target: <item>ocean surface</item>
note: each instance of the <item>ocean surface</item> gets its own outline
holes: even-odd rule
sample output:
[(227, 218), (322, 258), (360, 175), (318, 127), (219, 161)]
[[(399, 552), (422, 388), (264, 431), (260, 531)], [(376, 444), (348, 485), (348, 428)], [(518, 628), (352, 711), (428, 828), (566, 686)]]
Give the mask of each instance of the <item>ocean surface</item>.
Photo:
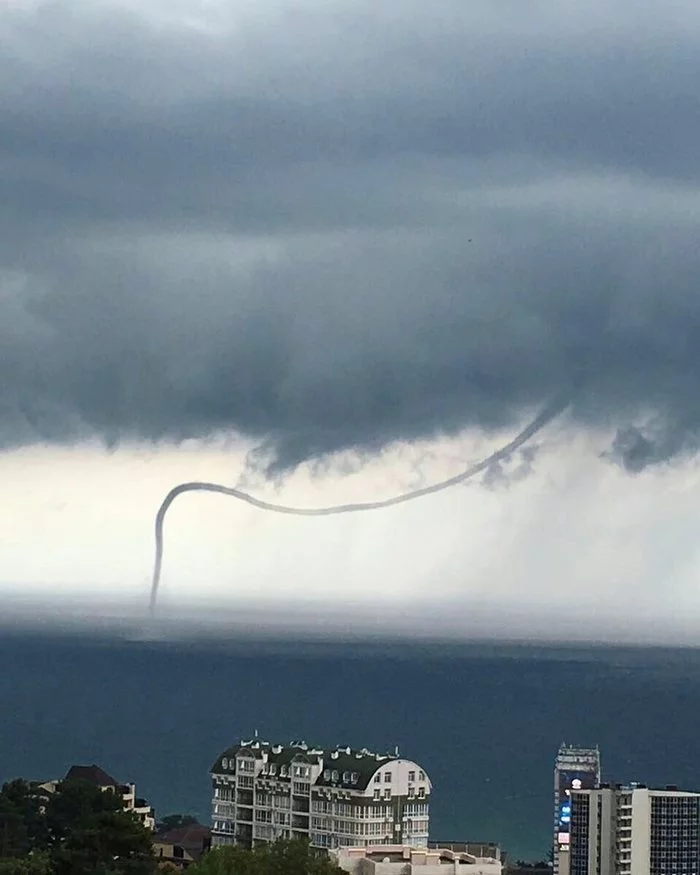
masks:
[(209, 823), (209, 767), (221, 750), (257, 730), (262, 737), (283, 741), (302, 739), (318, 745), (349, 744), (387, 751), (398, 745), (402, 754), (424, 765), (433, 783), (431, 838), (449, 840), (497, 841), (516, 857), (540, 858), (549, 847), (553, 760), (560, 742), (600, 745), (605, 776), (612, 780), (634, 780), (700, 789), (700, 652), (692, 650), (651, 650), (483, 645), (254, 643), (125, 641), (108, 638), (33, 634), (0, 630), (0, 781), (20, 775), (33, 780), (60, 777), (72, 763), (98, 763), (120, 780), (135, 780), (138, 792), (155, 804), (158, 813), (189, 812)]

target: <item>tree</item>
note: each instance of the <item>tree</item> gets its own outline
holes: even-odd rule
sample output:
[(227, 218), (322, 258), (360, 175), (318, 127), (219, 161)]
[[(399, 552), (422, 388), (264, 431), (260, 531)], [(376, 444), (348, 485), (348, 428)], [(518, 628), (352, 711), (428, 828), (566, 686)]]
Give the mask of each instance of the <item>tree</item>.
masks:
[(105, 791), (87, 782), (80, 780), (70, 780), (59, 783), (54, 793), (50, 795), (45, 808), (46, 828), (50, 847), (57, 847), (65, 841), (74, 829), (88, 823), (96, 816), (106, 813), (115, 813), (122, 810), (121, 800), (111, 791)]
[(46, 806), (46, 819), (49, 838), (52, 870), (55, 875), (106, 875), (111, 872), (123, 875), (148, 875), (156, 871), (150, 832), (131, 814), (123, 810), (121, 800), (110, 791), (104, 791), (84, 781), (67, 781), (60, 784)]
[(296, 840), (280, 840), (273, 843), (255, 848), (263, 856), (265, 875), (337, 875), (343, 871), (324, 854), (320, 854), (312, 848), (308, 841)]
[(127, 811), (101, 812), (81, 824), (76, 824), (64, 842), (52, 852), (53, 875), (106, 875), (111, 872), (120, 875), (149, 875), (157, 871), (150, 835), (138, 821)]
[(0, 875), (52, 875), (52, 872), (48, 855), (44, 853), (32, 853), (28, 855), (20, 858), (10, 858), (0, 859)]
[(87, 782), (71, 780), (60, 783), (53, 794), (47, 794), (37, 786), (18, 780), (5, 785), (0, 792), (0, 875), (133, 875), (150, 875), (157, 871), (150, 832), (129, 812), (123, 810), (121, 799), (110, 791), (103, 791)]
[(250, 850), (237, 846), (219, 847), (206, 854), (199, 863), (187, 869), (190, 875), (339, 875), (342, 871), (326, 857), (316, 853), (307, 842), (298, 840), (281, 840), (272, 843), (260, 845)]
[(42, 849), (46, 847), (46, 829), (43, 813), (44, 796), (36, 788), (20, 778), (4, 784), (0, 792), (0, 858), (23, 856), (33, 849)]

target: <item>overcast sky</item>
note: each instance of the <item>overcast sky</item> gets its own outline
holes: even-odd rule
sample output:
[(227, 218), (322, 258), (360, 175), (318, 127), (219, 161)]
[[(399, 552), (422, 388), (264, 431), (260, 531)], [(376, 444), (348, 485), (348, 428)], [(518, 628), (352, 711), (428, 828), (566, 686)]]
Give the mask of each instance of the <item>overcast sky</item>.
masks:
[(553, 608), (591, 628), (594, 606), (620, 634), (651, 635), (653, 613), (700, 620), (694, 516), (700, 434), (700, 158), (700, 6), (690, 0), (591, 0), (381, 0), (8, 0), (0, 11), (0, 370), (1, 587), (51, 600), (72, 596), (147, 597), (153, 515), (168, 487), (181, 480), (206, 479), (247, 486), (260, 495), (306, 506), (389, 495), (455, 472), (508, 439), (556, 393), (570, 393), (571, 408), (507, 466), (472, 485), (395, 510), (334, 520), (277, 519), (213, 495), (181, 497), (169, 517), (163, 597), (167, 607), (193, 600), (219, 605), (245, 599), (355, 602), (386, 617), (447, 603), (451, 617), (475, 615), (476, 605), (497, 634), (505, 606), (524, 605), (547, 635)]

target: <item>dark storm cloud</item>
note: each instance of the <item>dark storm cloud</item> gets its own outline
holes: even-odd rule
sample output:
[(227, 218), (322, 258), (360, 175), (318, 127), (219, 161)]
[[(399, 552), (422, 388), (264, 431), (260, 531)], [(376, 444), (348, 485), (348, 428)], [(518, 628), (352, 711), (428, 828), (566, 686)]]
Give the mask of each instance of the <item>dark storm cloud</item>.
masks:
[(442, 2), (434, 10), (408, 0), (375, 4), (264, 5), (208, 32), (157, 20), (155, 2), (132, 14), (116, 3), (19, 5), (2, 13), (0, 75), (0, 340), (3, 350), (0, 433), (6, 446), (33, 440), (70, 440), (96, 433), (106, 438), (176, 439), (235, 428), (257, 439), (263, 457), (285, 465), (348, 447), (377, 451), (390, 442), (478, 427), (504, 427), (570, 384), (578, 386), (574, 414), (582, 424), (620, 429), (610, 454), (632, 470), (696, 449), (700, 417), (700, 356), (698, 143), (699, 15), (693, 5), (652, 3), (579, 8), (564, 2), (531, 4)]

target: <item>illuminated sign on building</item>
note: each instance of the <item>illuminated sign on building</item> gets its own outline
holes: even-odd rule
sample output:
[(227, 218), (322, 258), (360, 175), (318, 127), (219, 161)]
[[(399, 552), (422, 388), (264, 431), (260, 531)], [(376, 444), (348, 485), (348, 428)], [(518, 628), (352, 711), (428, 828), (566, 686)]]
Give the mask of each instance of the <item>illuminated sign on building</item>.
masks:
[(596, 776), (593, 772), (574, 771), (576, 772), (562, 771), (559, 775), (558, 785), (559, 795), (558, 823), (557, 828), (557, 840), (560, 847), (565, 848), (570, 845), (570, 832), (572, 807), (571, 800), (571, 790), (594, 789), (596, 785)]

